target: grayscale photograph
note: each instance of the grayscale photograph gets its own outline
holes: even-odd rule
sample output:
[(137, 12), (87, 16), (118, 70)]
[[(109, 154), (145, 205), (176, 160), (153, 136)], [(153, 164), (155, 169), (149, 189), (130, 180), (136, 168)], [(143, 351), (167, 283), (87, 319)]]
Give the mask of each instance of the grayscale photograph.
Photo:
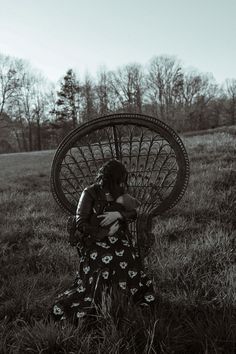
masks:
[(234, 354), (236, 350), (236, 24), (236, 0), (230, 0), (40, 0), (0, 0), (0, 304), (0, 354)]

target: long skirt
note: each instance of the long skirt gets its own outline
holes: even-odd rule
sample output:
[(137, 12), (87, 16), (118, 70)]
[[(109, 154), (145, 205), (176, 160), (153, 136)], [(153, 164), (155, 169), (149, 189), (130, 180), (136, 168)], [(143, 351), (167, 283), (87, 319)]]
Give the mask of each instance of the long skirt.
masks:
[(128, 234), (125, 230), (119, 230), (112, 236), (107, 236), (101, 241), (94, 242), (91, 247), (83, 247), (79, 265), (79, 270), (72, 286), (67, 290), (58, 296), (52, 310), (54, 320), (76, 319), (81, 318), (92, 312), (99, 305), (105, 288), (108, 289), (115, 288), (132, 298), (133, 301), (142, 305), (149, 305), (155, 302), (155, 297), (152, 280), (148, 278), (142, 268), (138, 251)]

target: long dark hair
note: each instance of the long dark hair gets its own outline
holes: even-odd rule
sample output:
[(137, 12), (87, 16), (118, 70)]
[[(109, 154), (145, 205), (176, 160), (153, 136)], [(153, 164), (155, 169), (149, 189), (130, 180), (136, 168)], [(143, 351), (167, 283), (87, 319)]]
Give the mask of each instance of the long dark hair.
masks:
[(115, 199), (125, 192), (127, 188), (127, 183), (128, 173), (125, 167), (120, 161), (114, 159), (107, 162), (99, 169), (98, 174), (96, 178), (96, 182), (100, 184), (103, 188), (109, 192), (112, 196)]

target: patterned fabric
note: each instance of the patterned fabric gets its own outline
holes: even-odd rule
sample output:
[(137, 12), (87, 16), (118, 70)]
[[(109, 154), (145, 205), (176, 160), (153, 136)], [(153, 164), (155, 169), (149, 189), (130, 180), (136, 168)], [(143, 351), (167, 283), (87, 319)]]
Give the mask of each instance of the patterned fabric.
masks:
[(60, 295), (53, 307), (53, 315), (56, 320), (60, 320), (72, 318), (81, 318), (90, 313), (100, 303), (103, 292), (105, 288), (110, 288), (115, 287), (124, 293), (132, 297), (135, 303), (149, 304), (154, 303), (155, 298), (152, 281), (147, 276), (142, 269), (139, 255), (127, 232), (121, 228), (112, 236), (107, 236), (101, 241), (94, 242), (92, 246), (88, 248), (84, 247), (82, 250), (82, 257), (80, 258), (79, 271), (74, 283), (70, 288)]

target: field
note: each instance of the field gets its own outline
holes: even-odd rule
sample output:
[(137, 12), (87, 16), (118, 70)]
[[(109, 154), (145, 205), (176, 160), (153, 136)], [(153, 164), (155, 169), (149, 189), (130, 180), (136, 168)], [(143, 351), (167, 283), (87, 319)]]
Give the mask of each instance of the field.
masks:
[(0, 155), (0, 201), (1, 249), (0, 270), (1, 274), (0, 303), (0, 354), (45, 353), (95, 353), (99, 354), (118, 353), (167, 353), (216, 353), (233, 354), (235, 350), (236, 265), (235, 260), (236, 216), (236, 128), (193, 136), (184, 136), (183, 140), (190, 158), (191, 168), (190, 182), (186, 194), (176, 207), (155, 220), (153, 231), (156, 237), (155, 245), (147, 261), (149, 272), (153, 279), (159, 301), (153, 313), (122, 304), (119, 313), (124, 313), (121, 317), (117, 315), (119, 305), (115, 308), (110, 308), (109, 301), (104, 305), (99, 324), (91, 328), (81, 320), (78, 327), (56, 325), (46, 319), (56, 295), (70, 284), (75, 274), (78, 261), (77, 252), (67, 243), (66, 223), (67, 217), (56, 204), (50, 192), (49, 177), (53, 151)]

